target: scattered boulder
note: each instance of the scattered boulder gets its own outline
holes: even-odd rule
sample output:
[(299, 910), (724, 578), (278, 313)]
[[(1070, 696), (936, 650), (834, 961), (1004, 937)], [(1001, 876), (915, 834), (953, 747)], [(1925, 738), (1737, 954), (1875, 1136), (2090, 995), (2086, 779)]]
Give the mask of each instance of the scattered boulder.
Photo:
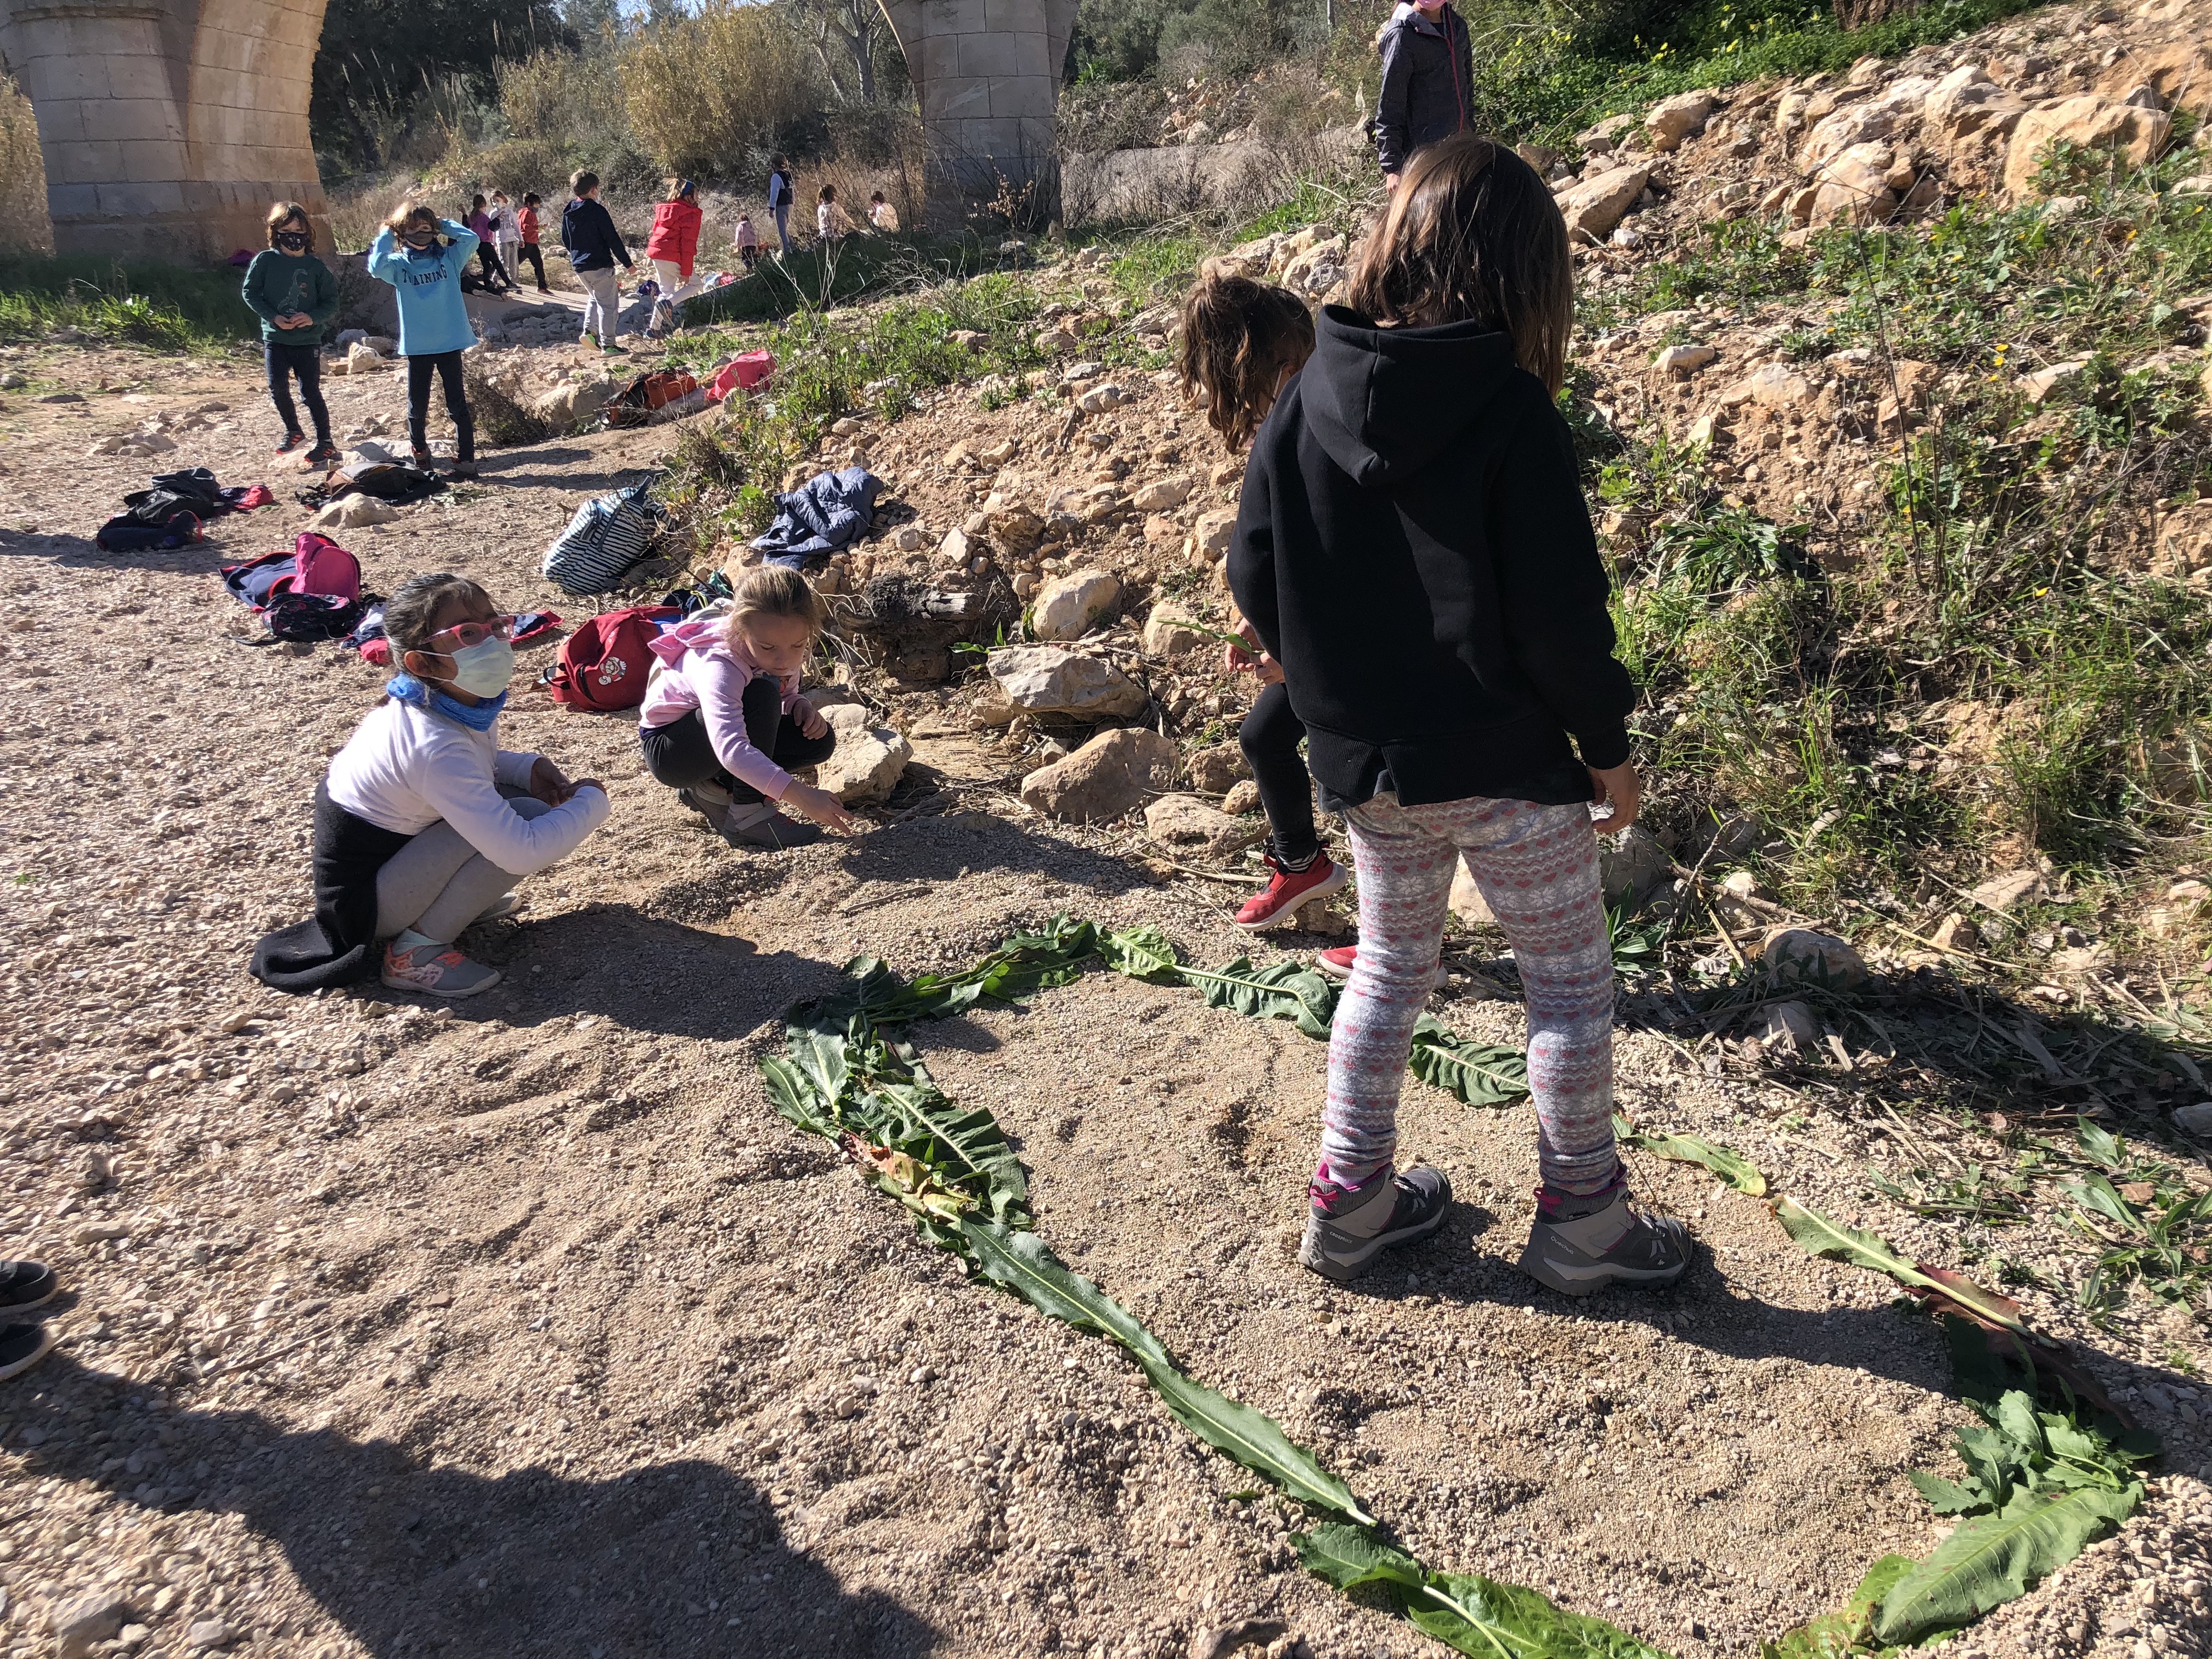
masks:
[(879, 805), (888, 799), (913, 756), (912, 745), (903, 735), (890, 728), (872, 725), (866, 708), (843, 702), (821, 710), (837, 733), (837, 745), (831, 757), (817, 768), (817, 786), (835, 794), (848, 806)]
[(1258, 811), (1261, 804), (1256, 783), (1247, 778), (1231, 786), (1223, 799), (1221, 811), (1232, 815), (1242, 816)]
[(1119, 817), (1169, 786), (1173, 778), (1177, 757), (1174, 744), (1158, 733), (1141, 728), (1125, 728), (1102, 732), (1060, 761), (1030, 774), (1021, 784), (1023, 802), (1039, 811), (1066, 821), (1096, 822)]
[(1142, 486), (1129, 496), (1129, 504), (1139, 511), (1150, 513), (1164, 513), (1182, 506), (1193, 494), (1194, 483), (1188, 477), (1178, 476), (1153, 481)]
[(1006, 553), (1024, 556), (1034, 550), (1042, 538), (1045, 527), (1045, 520), (1026, 506), (1005, 501), (995, 494), (986, 502), (984, 531), (994, 547)]
[(1219, 811), (1196, 795), (1170, 793), (1153, 800), (1145, 810), (1146, 833), (1151, 839), (1176, 853), (1216, 860), (1224, 859), (1254, 844), (1267, 834), (1263, 827)]
[(1937, 82), (1924, 107), (1924, 118), (1929, 130), (1954, 142), (1980, 133), (2009, 131), (2027, 107), (2017, 95), (1992, 82), (1980, 65), (1968, 64), (1952, 70)]
[(1967, 896), (1978, 904), (2001, 913), (2007, 913), (2024, 900), (2044, 896), (2046, 882), (2039, 870), (2029, 866), (1988, 878), (1971, 890)]
[(947, 532), (940, 542), (939, 550), (943, 562), (951, 566), (965, 567), (975, 555), (976, 548), (965, 528), (956, 526)]
[(372, 496), (355, 492), (327, 504), (310, 519), (311, 526), (321, 531), (334, 528), (353, 529), (393, 521), (400, 516), (395, 508)]
[(1815, 225), (1838, 223), (1875, 224), (1890, 218), (1897, 210), (1899, 200), (1889, 180), (1894, 155), (1887, 144), (1871, 143), (1851, 147), (1825, 162), (1809, 204), (1805, 222)]
[(344, 362), (346, 373), (352, 374), (373, 373), (383, 364), (384, 357), (364, 340), (349, 346)]
[(2171, 137), (2172, 123), (2169, 113), (2087, 94), (2030, 108), (2020, 117), (2007, 149), (2002, 179), (2007, 198), (2016, 204), (2032, 196), (2045, 150), (2055, 143), (2064, 142), (2084, 149), (2115, 151), (2129, 166), (2143, 167), (2162, 152)]
[(1676, 344), (1660, 352), (1655, 361), (1654, 367), (1662, 371), (1687, 374), (1716, 361), (1718, 354), (1715, 348), (1703, 344)]
[(1199, 620), (1173, 604), (1165, 602), (1156, 605), (1146, 622), (1140, 638), (1141, 649), (1150, 657), (1175, 658), (1211, 642), (1211, 636), (1193, 625)]
[(1626, 135), (1634, 131), (1638, 125), (1635, 115), (1624, 113), (1607, 117), (1576, 136), (1575, 143), (1585, 152), (1595, 155), (1610, 155), (1620, 146)]
[(119, 1630), (130, 1609), (125, 1602), (106, 1594), (94, 1594), (70, 1599), (54, 1607), (49, 1616), (50, 1629), (57, 1639), (59, 1659), (82, 1659), (96, 1644), (111, 1638)]
[(1495, 927), (1495, 917), (1469, 869), (1462, 860), (1455, 867), (1448, 900), (1450, 913), (1463, 924), (1472, 927)]
[(1599, 835), (1601, 882), (1607, 903), (1632, 910), (1657, 884), (1673, 873), (1673, 860), (1665, 847), (1641, 824), (1634, 824), (1616, 836)]
[(1938, 948), (1948, 951), (1970, 952), (1981, 942), (1979, 931), (1970, 919), (1961, 913), (1954, 912), (1946, 915), (1931, 933), (1931, 940)]
[(2077, 358), (2051, 365), (2021, 378), (2020, 386), (2030, 403), (2040, 405), (2061, 388), (2081, 380), (2089, 368), (2090, 359)]
[(1350, 242), (1346, 236), (1340, 234), (1320, 241), (1292, 257), (1285, 266), (1281, 274), (1282, 285), (1308, 298), (1319, 300), (1349, 276)]
[(1115, 615), (1121, 598), (1121, 584), (1115, 577), (1101, 570), (1075, 571), (1044, 584), (1036, 593), (1030, 609), (1029, 629), (1034, 638), (1048, 641), (1077, 640)]
[(1149, 700), (1143, 689), (1107, 662), (1054, 645), (1005, 647), (989, 653), (986, 665), (1001, 696), (1012, 710), (1068, 715), (1093, 720), (1133, 716), (1143, 711)]
[(1656, 169), (1656, 163), (1641, 163), (1609, 169), (1564, 187), (1557, 198), (1571, 240), (1589, 243), (1601, 242), (1609, 236), (1644, 189)]
[(1199, 515), (1194, 527), (1196, 555), (1208, 563), (1218, 563), (1224, 557), (1233, 534), (1237, 514), (1235, 509), (1212, 509)]
[(1194, 787), (1204, 794), (1224, 795), (1237, 781), (1249, 775), (1249, 768), (1238, 743), (1228, 742), (1193, 751), (1186, 759), (1185, 770)]
[(1717, 94), (1711, 89), (1699, 89), (1668, 98), (1653, 106), (1645, 116), (1644, 125), (1652, 149), (1663, 153), (1675, 151), (1688, 138), (1702, 133), (1716, 104)]
[(1843, 939), (1808, 928), (1785, 926), (1771, 929), (1762, 944), (1761, 955), (1770, 976), (1777, 981), (1803, 981), (1840, 989), (1856, 988), (1869, 977), (1865, 962), (1854, 947)]

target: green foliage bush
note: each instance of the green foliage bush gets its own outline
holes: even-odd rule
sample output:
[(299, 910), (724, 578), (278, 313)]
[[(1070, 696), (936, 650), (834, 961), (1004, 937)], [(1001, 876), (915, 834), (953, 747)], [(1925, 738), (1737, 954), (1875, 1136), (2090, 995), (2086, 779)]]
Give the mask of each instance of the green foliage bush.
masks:
[(227, 267), (216, 270), (141, 261), (120, 262), (90, 255), (0, 258), (0, 337), (20, 339), (40, 337), (57, 329), (71, 328), (97, 338), (174, 351), (217, 350), (234, 343), (258, 338), (258, 323), (239, 295), (241, 274)]

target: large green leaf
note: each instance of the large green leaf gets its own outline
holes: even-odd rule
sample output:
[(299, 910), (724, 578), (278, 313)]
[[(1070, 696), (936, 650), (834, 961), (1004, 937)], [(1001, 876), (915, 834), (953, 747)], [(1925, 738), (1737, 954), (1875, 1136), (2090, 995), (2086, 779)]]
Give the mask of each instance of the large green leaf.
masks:
[(792, 1063), (816, 1093), (819, 1114), (834, 1122), (840, 1119), (842, 1100), (851, 1080), (850, 1042), (844, 1025), (830, 1030), (793, 1024), (787, 1030), (787, 1048)]
[(1972, 1489), (1924, 1471), (1907, 1470), (1907, 1477), (1936, 1514), (1943, 1516), (1960, 1515), (1988, 1506), (1978, 1480)]
[(1510, 1105), (1529, 1095), (1525, 1053), (1519, 1049), (1461, 1038), (1425, 1012), (1416, 1023), (1407, 1066), (1422, 1081), (1449, 1092), (1468, 1105), (1483, 1107)]
[(2140, 1500), (2144, 1488), (2137, 1481), (2118, 1492), (2102, 1488), (2016, 1492), (2002, 1510), (1963, 1522), (1933, 1553), (1899, 1581), (1884, 1597), (1872, 1621), (1873, 1636), (1884, 1644), (1907, 1644), (1931, 1632), (1959, 1628), (1998, 1606), (2017, 1598), (2052, 1571), (2075, 1558), (2089, 1541), (2124, 1520)]
[(1864, 1650), (1869, 1640), (1874, 1610), (1899, 1579), (1917, 1565), (1910, 1557), (1894, 1553), (1882, 1558), (1870, 1568), (1843, 1609), (1814, 1619), (1777, 1638), (1760, 1643), (1759, 1659), (1843, 1659)]
[(909, 1084), (881, 1084), (864, 1098), (860, 1109), (867, 1114), (876, 1140), (921, 1159), (945, 1179), (984, 1205), (994, 1221), (1028, 1220), (1025, 1173), (995, 1115), (983, 1109), (961, 1109), (922, 1074)]
[(822, 1111), (817, 1093), (808, 1076), (789, 1060), (780, 1056), (769, 1056), (760, 1062), (771, 1105), (798, 1128), (834, 1139), (837, 1127)]
[(1937, 1297), (1953, 1302), (1981, 1317), (2027, 1337), (2029, 1334), (2008, 1302), (1953, 1273), (1936, 1279), (1899, 1255), (1879, 1237), (1849, 1227), (1784, 1196), (1774, 1207), (1776, 1215), (1790, 1235), (1811, 1255), (1835, 1259), (1887, 1275), (1901, 1284), (1926, 1290)]
[(1650, 1135), (1636, 1131), (1625, 1118), (1616, 1115), (1614, 1121), (1617, 1135), (1623, 1144), (1670, 1160), (1693, 1164), (1705, 1168), (1741, 1192), (1756, 1197), (1765, 1195), (1769, 1184), (1762, 1171), (1739, 1154), (1694, 1136), (1680, 1134)]
[(1182, 978), (1200, 988), (1209, 1006), (1227, 1008), (1249, 1017), (1283, 1018), (1293, 1021), (1303, 1034), (1317, 1040), (1328, 1040), (1338, 993), (1333, 983), (1317, 972), (1286, 960), (1262, 969), (1255, 968), (1249, 957), (1241, 957), (1215, 970), (1181, 968)]
[(1426, 1574), (1417, 1560), (1381, 1540), (1368, 1527), (1325, 1522), (1309, 1532), (1292, 1536), (1291, 1543), (1305, 1568), (1341, 1590), (1367, 1583), (1389, 1582), (1410, 1589), (1420, 1589)]
[(1131, 977), (1158, 983), (1176, 983), (1181, 980), (1176, 949), (1157, 927), (1139, 926), (1099, 936), (1099, 951), (1111, 969)]
[(969, 1218), (960, 1227), (981, 1272), (1053, 1318), (1113, 1339), (1131, 1352), (1172, 1413), (1192, 1432), (1245, 1467), (1268, 1477), (1289, 1495), (1316, 1508), (1364, 1521), (1369, 1519), (1345, 1484), (1288, 1437), (1272, 1418), (1193, 1381), (1179, 1370), (1151, 1332), (1091, 1282), (1065, 1267), (1034, 1235), (1014, 1232)]

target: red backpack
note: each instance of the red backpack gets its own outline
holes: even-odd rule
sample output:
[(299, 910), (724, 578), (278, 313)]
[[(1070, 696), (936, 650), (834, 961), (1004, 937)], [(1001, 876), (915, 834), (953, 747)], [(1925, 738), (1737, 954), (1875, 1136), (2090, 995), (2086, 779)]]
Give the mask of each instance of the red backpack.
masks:
[(272, 552), (241, 564), (223, 567), (221, 573), (227, 586), (236, 597), (258, 610), (283, 594), (331, 597), (351, 604), (361, 599), (362, 571), (356, 556), (329, 538), (313, 532), (301, 532), (290, 552)]
[(608, 712), (641, 705), (653, 659), (649, 645), (657, 634), (656, 621), (677, 618), (682, 612), (675, 606), (640, 606), (603, 613), (581, 624), (562, 644), (556, 664), (546, 673), (546, 684), (554, 700), (569, 708)]

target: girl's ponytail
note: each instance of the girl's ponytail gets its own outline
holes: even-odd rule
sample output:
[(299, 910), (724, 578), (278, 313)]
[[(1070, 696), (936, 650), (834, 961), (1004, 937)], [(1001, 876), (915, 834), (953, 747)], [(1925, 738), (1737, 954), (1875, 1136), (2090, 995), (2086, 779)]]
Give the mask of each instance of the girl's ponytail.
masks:
[(1312, 319), (1304, 301), (1290, 291), (1239, 276), (1204, 276), (1182, 303), (1178, 372), (1184, 397), (1205, 406), (1207, 421), (1233, 453), (1249, 442), (1273, 404), (1284, 368), (1301, 366), (1315, 348)]

